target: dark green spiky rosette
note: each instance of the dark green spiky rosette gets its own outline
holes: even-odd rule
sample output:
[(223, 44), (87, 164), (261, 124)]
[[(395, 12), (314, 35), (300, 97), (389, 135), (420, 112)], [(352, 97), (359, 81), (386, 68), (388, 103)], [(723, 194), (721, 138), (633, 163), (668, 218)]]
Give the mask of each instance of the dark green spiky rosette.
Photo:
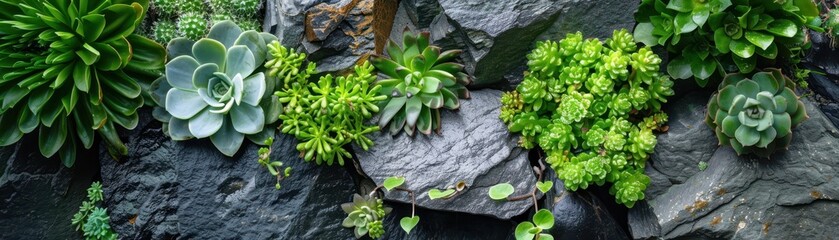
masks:
[(403, 44), (401, 48), (394, 42), (390, 41), (386, 48), (388, 56), (374, 56), (370, 62), (382, 73), (390, 78), (381, 80), (375, 84), (381, 86), (379, 93), (388, 96), (387, 100), (383, 102), (383, 107), (378, 124), (383, 129), (387, 129), (391, 134), (396, 135), (402, 130), (411, 136), (417, 131), (427, 135), (431, 134), (432, 130), (439, 132), (440, 128), (440, 109), (458, 109), (460, 105), (459, 98), (469, 98), (469, 92), (465, 86), (471, 83), (471, 79), (463, 71), (464, 66), (453, 61), (462, 52), (458, 50), (441, 51), (439, 47), (429, 44), (429, 32), (424, 32), (417, 35), (407, 31), (403, 35)]
[(721, 144), (731, 146), (740, 155), (752, 153), (760, 157), (768, 158), (772, 153), (788, 147), (792, 138), (792, 129), (808, 118), (804, 104), (794, 92), (795, 85), (793, 81), (782, 74), (779, 69), (767, 69), (767, 72), (758, 72), (751, 77), (741, 74), (728, 75), (719, 87), (719, 91), (712, 96), (709, 102), (706, 117), (706, 122), (715, 132)]
[(74, 165), (77, 147), (90, 148), (94, 142), (94, 133), (101, 135), (107, 144), (109, 152), (116, 157), (127, 153), (127, 149), (117, 135), (117, 125), (131, 130), (138, 124), (137, 109), (144, 105), (144, 95), (142, 89), (159, 76), (165, 61), (165, 51), (162, 46), (149, 39), (134, 34), (135, 28), (140, 24), (148, 6), (148, 0), (0, 0), (0, 93), (2, 97), (0, 108), (0, 146), (7, 146), (15, 143), (25, 134), (38, 130), (38, 141), (41, 154), (49, 158), (58, 153), (65, 167)]

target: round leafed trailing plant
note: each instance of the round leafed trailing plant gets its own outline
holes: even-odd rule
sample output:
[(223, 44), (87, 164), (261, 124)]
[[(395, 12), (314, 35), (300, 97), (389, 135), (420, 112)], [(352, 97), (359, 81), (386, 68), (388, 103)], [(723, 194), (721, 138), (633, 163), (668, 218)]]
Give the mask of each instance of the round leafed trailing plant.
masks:
[(267, 43), (277, 39), (274, 35), (252, 31), (244, 31), (231, 21), (223, 21), (213, 26), (208, 36), (195, 42), (184, 38), (173, 39), (169, 44), (169, 53), (173, 59), (167, 64), (165, 77), (158, 80), (152, 85), (156, 103), (163, 108), (155, 110), (155, 117), (166, 124), (164, 130), (173, 140), (186, 140), (194, 138), (209, 138), (215, 147), (225, 155), (232, 156), (237, 152), (246, 137), (257, 144), (264, 144), (267, 139), (274, 136), (275, 128), (270, 126), (278, 121), (279, 102), (270, 94), (274, 92), (275, 79), (265, 77), (263, 64), (268, 56)]
[(732, 147), (738, 155), (753, 153), (758, 156), (766, 158), (778, 150), (787, 148), (792, 139), (792, 129), (808, 118), (804, 104), (794, 92), (795, 86), (794, 82), (785, 76), (777, 69), (768, 69), (768, 71), (756, 73), (749, 78), (743, 74), (734, 74), (728, 75), (719, 87), (719, 91), (710, 98), (705, 122), (715, 131), (721, 145), (727, 145)]
[(14, 144), (25, 134), (38, 130), (38, 143), (41, 154), (49, 158), (58, 153), (65, 167), (74, 165), (77, 147), (81, 146), (88, 149), (94, 144), (94, 133), (101, 135), (107, 144), (109, 152), (116, 157), (127, 153), (127, 149), (117, 135), (117, 125), (131, 130), (138, 124), (137, 109), (145, 104), (142, 88), (158, 77), (165, 61), (165, 51), (163, 47), (151, 40), (134, 34), (135, 28), (140, 24), (148, 6), (148, 1), (128, 0), (7, 0), (0, 2), (0, 69), (0, 123), (4, 126), (0, 131), (0, 147)]
[(530, 71), (526, 73), (523, 82), (512, 92), (505, 93), (502, 97), (501, 119), (506, 122), (511, 132), (521, 133), (520, 145), (525, 148), (539, 147), (547, 153), (547, 161), (570, 190), (583, 189), (593, 184), (613, 183), (611, 190), (617, 201), (631, 207), (635, 202), (644, 198), (643, 192), (650, 181), (644, 173), (644, 166), (657, 141), (653, 132), (659, 129), (667, 120), (667, 115), (660, 110), (667, 97), (673, 95), (671, 88), (673, 83), (668, 76), (659, 73), (660, 58), (647, 47), (638, 48), (631, 34), (624, 30), (614, 31), (612, 38), (603, 42), (597, 39), (584, 39), (582, 33), (570, 34), (559, 42), (547, 41), (537, 43), (536, 47), (527, 57)]

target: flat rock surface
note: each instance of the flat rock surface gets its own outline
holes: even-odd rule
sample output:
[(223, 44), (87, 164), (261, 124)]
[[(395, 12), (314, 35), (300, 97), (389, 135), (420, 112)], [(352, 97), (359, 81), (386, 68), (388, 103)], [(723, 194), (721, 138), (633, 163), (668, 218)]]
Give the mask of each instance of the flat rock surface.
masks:
[[(443, 110), (441, 115), (442, 135), (420, 135), (411, 137), (403, 133), (393, 136), (387, 133), (375, 133), (370, 135), (375, 145), (368, 151), (356, 149), (361, 168), (376, 184), (382, 184), (385, 179), (392, 176), (404, 176), (408, 188), (417, 192), (417, 204), (421, 207), (432, 209), (493, 216), (504, 220), (524, 213), (531, 205), (528, 201), (512, 202), (494, 201), (488, 197), (488, 189), (495, 184), (509, 182), (518, 190), (513, 195), (523, 194), (533, 189), (536, 180), (529, 163), (526, 152), (516, 146), (517, 138), (510, 134), (504, 124), (498, 117), (500, 105), (499, 99), (501, 92), (496, 90), (472, 91), (472, 99), (461, 101), (460, 111)], [(433, 188), (444, 189), (456, 185), (461, 180), (469, 187), (454, 198), (431, 200), (425, 193)], [(386, 194), (386, 199), (409, 203), (408, 195), (400, 192)]]
[[(701, 151), (702, 153), (689, 153), (683, 154), (694, 158), (682, 159), (654, 157), (646, 172), (653, 178), (680, 179), (667, 186), (658, 186), (662, 181), (654, 181), (647, 192), (647, 205), (641, 204), (630, 210), (629, 223), (633, 237), (637, 239), (661, 237), (666, 238), (807, 239), (829, 239), (837, 236), (835, 229), (824, 226), (839, 226), (839, 203), (835, 200), (839, 195), (839, 153), (839, 130), (829, 122), (823, 113), (809, 101), (804, 100), (810, 118), (793, 130), (793, 139), (788, 151), (773, 154), (769, 160), (737, 155), (727, 146), (711, 149), (702, 148), (709, 140), (705, 133), (688, 134), (693, 129), (671, 127), (669, 133), (659, 137), (656, 155), (673, 153), (660, 153), (658, 148), (680, 149), (669, 145), (679, 143), (675, 141), (661, 141), (670, 134), (681, 135), (687, 138), (684, 142), (698, 144), (694, 149), (679, 151)], [(681, 107), (670, 115), (671, 124), (700, 122), (700, 114), (692, 114), (696, 109)], [(677, 106), (692, 106), (707, 103), (707, 98), (687, 96), (685, 101), (691, 101)], [(707, 160), (708, 167), (704, 171), (687, 167), (698, 160)], [(657, 163), (665, 159), (686, 162), (685, 165)], [(695, 126), (706, 131), (711, 132), (707, 126)]]

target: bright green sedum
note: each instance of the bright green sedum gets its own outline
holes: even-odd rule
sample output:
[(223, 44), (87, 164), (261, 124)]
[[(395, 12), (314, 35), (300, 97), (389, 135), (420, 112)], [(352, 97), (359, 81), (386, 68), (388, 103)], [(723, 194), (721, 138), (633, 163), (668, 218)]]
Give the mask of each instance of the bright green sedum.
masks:
[(758, 156), (767, 158), (778, 150), (787, 148), (792, 139), (792, 128), (808, 118), (804, 104), (794, 92), (795, 85), (793, 81), (786, 77), (777, 69), (769, 69), (768, 71), (755, 73), (751, 78), (741, 74), (728, 75), (719, 87), (719, 92), (713, 95), (709, 101), (706, 122), (715, 132), (721, 145), (730, 145), (739, 155), (753, 153)]
[(635, 17), (639, 23), (635, 29), (635, 39), (649, 46), (663, 45), (674, 56), (666, 68), (671, 76), (678, 79), (694, 78), (700, 86), (706, 85), (709, 78), (715, 75), (721, 77), (730, 72), (752, 73), (760, 62), (789, 61), (794, 52), (804, 47), (807, 40), (805, 26), (817, 29), (819, 24), (818, 9), (812, 0), (707, 0), (703, 1), (687, 0), (643, 0)]
[(427, 135), (433, 131), (440, 132), (440, 108), (458, 109), (460, 105), (458, 98), (469, 98), (469, 93), (465, 86), (471, 83), (471, 79), (462, 71), (464, 66), (453, 61), (461, 51), (453, 50), (442, 52), (440, 48), (429, 44), (429, 33), (425, 32), (415, 35), (407, 31), (403, 34), (403, 45), (401, 49), (393, 40), (388, 43), (386, 49), (389, 57), (375, 56), (370, 60), (377, 69), (390, 78), (382, 80), (375, 83), (382, 88), (378, 92), (389, 97), (382, 103), (383, 109), (378, 122), (379, 126), (394, 135), (403, 130), (409, 135), (413, 135), (417, 131)]
[(673, 95), (672, 87), (673, 83), (667, 76), (659, 73), (660, 58), (647, 47), (638, 49), (631, 34), (624, 30), (614, 31), (612, 38), (602, 42), (597, 39), (584, 39), (582, 33), (570, 34), (560, 42), (548, 41), (536, 43), (536, 47), (527, 57), (530, 70), (515, 91), (506, 93), (501, 97), (502, 107), (500, 117), (507, 124), (511, 132), (521, 133), (520, 146), (530, 149), (538, 146), (548, 154), (546, 160), (556, 172), (568, 190), (584, 189), (593, 184), (601, 185), (607, 182), (614, 183), (610, 191), (618, 202), (631, 207), (635, 202), (644, 198), (643, 192), (649, 183), (649, 178), (643, 173), (646, 160), (656, 144), (656, 139), (653, 131), (658, 130), (667, 120), (667, 115), (659, 110), (667, 97)]
[(277, 42), (269, 44), (269, 52), (274, 58), (266, 63), (269, 75), (278, 78), (278, 83), (282, 85), (275, 94), (284, 106), (284, 110), (278, 117), (283, 121), (282, 132), (294, 135), (299, 142), (297, 149), (307, 162), (313, 160), (318, 164), (324, 163), (331, 165), (336, 162), (343, 166), (345, 158), (351, 158), (350, 152), (345, 149), (345, 145), (353, 143), (366, 150), (374, 143), (364, 135), (380, 130), (378, 126), (370, 126), (365, 124), (368, 119), (379, 110), (378, 103), (387, 97), (379, 94), (380, 86), (372, 85), (376, 78), (373, 67), (367, 62), (355, 67), (353, 75), (334, 77), (328, 74), (315, 81), (309, 81), (317, 66), (310, 62), (304, 66), (306, 55), (286, 49)]
[(0, 146), (7, 146), (15, 143), (25, 134), (38, 130), (38, 143), (41, 154), (48, 157), (58, 154), (66, 167), (74, 165), (78, 145), (88, 149), (94, 144), (94, 133), (99, 133), (105, 141), (112, 156), (117, 157), (127, 153), (127, 149), (117, 135), (117, 125), (131, 130), (138, 124), (137, 109), (144, 105), (142, 86), (158, 77), (165, 61), (165, 49), (149, 39), (133, 34), (134, 30), (142, 20), (149, 1), (135, 0), (1, 0), (0, 5), (0, 72), (0, 123), (3, 127), (0, 131)]
[(154, 83), (155, 99), (159, 106), (165, 107), (165, 113), (158, 112), (155, 117), (166, 123), (167, 134), (175, 140), (186, 140), (194, 138), (208, 138), (225, 155), (232, 156), (238, 151), (245, 137), (257, 144), (264, 144), (265, 140), (274, 135), (274, 128), (269, 126), (278, 120), (274, 114), (279, 108), (279, 103), (272, 100), (271, 94), (274, 90), (274, 81), (266, 78), (262, 64), (267, 60), (267, 42), (275, 41), (276, 37), (270, 34), (253, 31), (243, 31), (231, 21), (223, 21), (213, 26), (207, 38), (193, 42), (184, 38), (178, 38), (169, 43), (169, 53), (173, 58), (166, 66), (166, 76)]
[(346, 228), (354, 228), (354, 233), (356, 238), (360, 238), (367, 234), (371, 238), (376, 239), (380, 238), (384, 233), (383, 222), (385, 215), (391, 212), (391, 208), (383, 206), (383, 200), (370, 196), (363, 196), (355, 194), (352, 202), (342, 204), (341, 207), (348, 215), (342, 222), (342, 226)]

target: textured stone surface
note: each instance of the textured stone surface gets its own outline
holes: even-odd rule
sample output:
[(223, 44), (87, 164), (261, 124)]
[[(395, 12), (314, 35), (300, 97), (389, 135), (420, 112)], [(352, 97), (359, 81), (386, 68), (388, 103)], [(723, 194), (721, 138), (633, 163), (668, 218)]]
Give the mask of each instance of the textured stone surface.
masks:
[[(837, 234), (823, 227), (839, 225), (839, 203), (835, 200), (839, 195), (839, 156), (839, 132), (813, 104), (805, 100), (805, 105), (811, 118), (793, 130), (793, 141), (788, 151), (774, 154), (769, 160), (746, 157), (738, 157), (730, 147), (725, 146), (708, 151), (703, 148), (684, 148), (705, 153), (692, 156), (713, 155), (707, 160), (708, 166), (704, 171), (690, 170), (686, 167), (697, 159), (672, 159), (672, 161), (686, 161), (688, 165), (655, 165), (663, 158), (653, 157), (651, 166), (655, 166), (658, 172), (682, 173), (674, 175), (683, 180), (656, 192), (648, 189), (647, 196), (648, 206), (640, 205), (630, 210), (630, 227), (634, 238), (662, 237), (667, 238), (726, 238), (749, 239), (763, 238), (778, 239), (831, 239)], [(670, 124), (682, 122), (700, 122), (700, 114), (671, 114)], [(701, 133), (685, 136), (684, 145), (704, 144), (709, 139)], [(682, 103), (689, 106), (703, 104), (707, 99), (688, 97), (692, 103)], [(683, 131), (670, 127), (671, 134)], [(677, 111), (692, 111), (689, 107)], [(649, 175), (656, 175), (648, 167)]]
[[(530, 205), (528, 201), (512, 202), (501, 202), (492, 200), (487, 196), (488, 188), (498, 183), (509, 182), (517, 189), (516, 196), (533, 188), (536, 179), (530, 167), (526, 152), (516, 146), (516, 140), (507, 130), (505, 125), (498, 118), (500, 104), (499, 99), (501, 92), (494, 90), (472, 91), (472, 99), (462, 101), (459, 111), (443, 111), (441, 115), (442, 135), (421, 135), (410, 137), (403, 133), (393, 136), (387, 133), (375, 133), (370, 135), (375, 145), (368, 151), (356, 151), (362, 170), (379, 185), (389, 176), (405, 176), (409, 188), (418, 192), (417, 202), (419, 206), (432, 209), (493, 216), (504, 219), (522, 214)], [(452, 199), (430, 200), (425, 193), (433, 188), (444, 189), (460, 181), (464, 181), (469, 188)], [(407, 194), (399, 193), (387, 194), (385, 198), (401, 202), (410, 202)]]
[(281, 44), (292, 49), (297, 49), (303, 39), (304, 33), (305, 10), (309, 8), (319, 1), (317, 0), (295, 0), (291, 1), (281, 0), (266, 0), (266, 9), (264, 23), (264, 30), (275, 34), (278, 38)]
[[(203, 239), (211, 238), (226, 239), (338, 239), (352, 237), (351, 232), (341, 230), (340, 221), (344, 214), (337, 205), (346, 201), (354, 191), (354, 183), (345, 170), (334, 167), (319, 167), (297, 158), (296, 144), (289, 136), (279, 135), (273, 146), (272, 158), (282, 161), (293, 168), (292, 177), (283, 181), (281, 190), (274, 190), (275, 178), (256, 162), (257, 145), (245, 144), (238, 154), (231, 158), (225, 157), (215, 149), (209, 141), (201, 140), (174, 142), (162, 135), (159, 123), (152, 121), (148, 114), (143, 114), (140, 126), (130, 134), (126, 145), (131, 146), (128, 159), (122, 165), (103, 160), (102, 173), (105, 195), (114, 197), (106, 200), (111, 216), (112, 226), (123, 238), (149, 239), (192, 238)], [(103, 151), (102, 158), (108, 156)]]
[(516, 222), (509, 220), (501, 220), (491, 217), (449, 212), (436, 211), (419, 208), (417, 210), (416, 215), (420, 217), (420, 221), (416, 227), (407, 235), (400, 226), (399, 221), (402, 217), (410, 216), (411, 212), (411, 208), (410, 204), (393, 203), (385, 203), (390, 205), (394, 210), (385, 218), (384, 222), (386, 233), (382, 239), (422, 240), (437, 239), (514, 239), (514, 230)]
[[(57, 155), (51, 159), (44, 158), (39, 151), (37, 145), (37, 136), (31, 134), (26, 136), (17, 144), (0, 148), (0, 195), (0, 239), (78, 239), (83, 236), (71, 224), (71, 219), (87, 196), (86, 190), (94, 180), (98, 171), (98, 165), (95, 150), (78, 151), (77, 160), (74, 167), (70, 169), (63, 167)], [(112, 161), (109, 156), (105, 161)]]
[[(552, 169), (547, 169), (545, 174), (548, 179), (554, 182), (553, 189), (547, 193), (545, 198), (541, 202), (540, 208), (550, 209), (554, 216), (555, 224), (549, 233), (556, 239), (570, 240), (583, 239), (594, 239), (613, 240), (628, 239), (628, 236), (619, 224), (615, 217), (615, 212), (610, 212), (610, 206), (604, 201), (610, 201), (614, 202), (613, 198), (610, 194), (608, 199), (603, 200), (592, 192), (598, 189), (604, 189), (604, 187), (593, 185), (586, 189), (581, 189), (577, 191), (567, 191), (564, 186), (563, 182), (557, 178), (555, 173)], [(608, 187), (604, 190), (608, 193)]]

